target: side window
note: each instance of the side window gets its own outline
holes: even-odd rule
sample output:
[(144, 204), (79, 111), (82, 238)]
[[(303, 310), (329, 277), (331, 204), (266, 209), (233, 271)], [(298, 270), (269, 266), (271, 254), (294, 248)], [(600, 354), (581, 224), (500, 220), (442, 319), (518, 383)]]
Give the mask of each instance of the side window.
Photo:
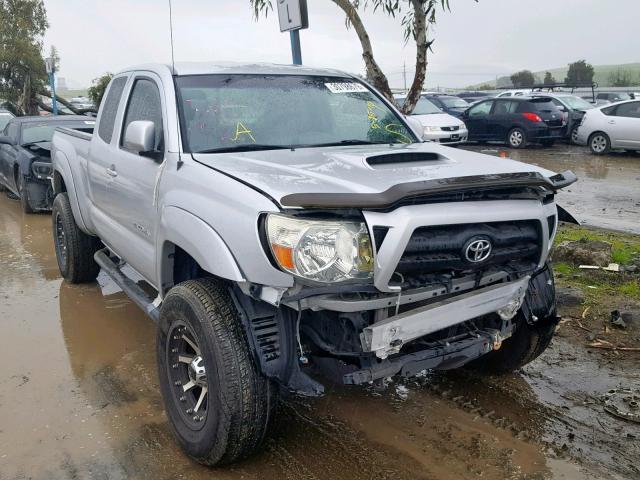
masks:
[(17, 141), (19, 127), (17, 122), (12, 122), (7, 125), (6, 130), (6, 134), (7, 136), (15, 141)]
[(614, 106), (610, 107), (602, 108), (601, 111), (604, 115), (611, 116), (615, 114), (615, 112), (616, 106)]
[(164, 142), (162, 112), (162, 104), (159, 89), (153, 81), (145, 78), (141, 78), (136, 80), (130, 96), (125, 114), (122, 133), (121, 142), (122, 143), (126, 129), (131, 122), (136, 121), (144, 120), (153, 122), (155, 126), (155, 151), (164, 151)]
[(118, 77), (112, 81), (106, 97), (103, 101), (101, 108), (102, 110), (98, 129), (98, 133), (101, 139), (110, 144), (113, 135), (115, 119), (123, 91), (127, 81), (127, 77)]
[(486, 115), (490, 112), (493, 102), (494, 101), (486, 101), (474, 106), (469, 109), (469, 117), (477, 116)]
[(615, 116), (621, 117), (636, 118), (640, 118), (640, 102), (632, 102), (628, 103), (622, 104), (616, 107)]
[(503, 115), (513, 113), (515, 112), (518, 106), (519, 102), (510, 100), (499, 100), (501, 101), (496, 101), (493, 110), (492, 115)]

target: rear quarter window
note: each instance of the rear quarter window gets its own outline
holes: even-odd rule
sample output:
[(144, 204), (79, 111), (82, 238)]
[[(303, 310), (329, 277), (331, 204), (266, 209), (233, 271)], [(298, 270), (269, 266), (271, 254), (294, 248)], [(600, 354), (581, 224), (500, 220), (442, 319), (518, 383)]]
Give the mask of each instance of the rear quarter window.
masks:
[(119, 103), (127, 81), (127, 77), (118, 77), (112, 81), (112, 82), (106, 97), (103, 101), (101, 115), (99, 123), (98, 132), (101, 139), (108, 143), (110, 143), (112, 139), (114, 130), (114, 125)]

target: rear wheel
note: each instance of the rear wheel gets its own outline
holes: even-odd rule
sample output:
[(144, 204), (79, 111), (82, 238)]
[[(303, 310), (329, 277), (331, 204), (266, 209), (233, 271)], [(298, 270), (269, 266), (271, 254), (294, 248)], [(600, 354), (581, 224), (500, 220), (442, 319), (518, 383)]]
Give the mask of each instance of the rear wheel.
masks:
[(523, 129), (517, 127), (510, 130), (507, 136), (507, 143), (510, 147), (515, 149), (522, 148), (526, 145), (526, 134)]
[(54, 243), (58, 265), (62, 276), (71, 283), (84, 283), (94, 281), (99, 273), (100, 268), (93, 258), (94, 254), (99, 250), (101, 244), (98, 238), (85, 234), (76, 224), (67, 193), (62, 193), (57, 195), (53, 203), (52, 214)]
[(188, 455), (200, 463), (212, 466), (232, 463), (250, 455), (259, 448), (266, 433), (275, 399), (275, 386), (257, 370), (245, 336), (237, 309), (224, 285), (212, 279), (189, 280), (173, 288), (163, 302), (157, 338), (157, 361), (162, 395), (170, 424), (179, 444)]
[(597, 155), (607, 154), (611, 149), (609, 136), (602, 132), (596, 132), (589, 137), (589, 145), (591, 152)]

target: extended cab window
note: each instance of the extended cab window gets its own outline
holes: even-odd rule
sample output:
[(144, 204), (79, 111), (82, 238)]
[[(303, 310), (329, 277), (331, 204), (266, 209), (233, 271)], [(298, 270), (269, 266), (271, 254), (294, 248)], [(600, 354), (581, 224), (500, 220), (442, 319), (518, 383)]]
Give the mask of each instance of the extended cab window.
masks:
[(101, 115), (99, 123), (98, 131), (99, 137), (107, 143), (111, 142), (113, 134), (116, 115), (123, 91), (127, 81), (127, 77), (118, 77), (112, 81), (106, 97), (103, 101), (101, 108)]
[(159, 151), (164, 151), (162, 109), (160, 92), (154, 81), (144, 78), (136, 80), (133, 87), (125, 114), (122, 133), (122, 140), (124, 137), (124, 133), (129, 124), (134, 121), (152, 121), (155, 126), (155, 139), (154, 150)]
[(177, 78), (180, 100), (180, 119), (186, 150), (198, 153), (243, 150), (378, 143), (414, 143), (416, 139), (396, 112), (390, 108), (373, 92), (353, 78), (293, 75), (218, 75), (185, 76)]

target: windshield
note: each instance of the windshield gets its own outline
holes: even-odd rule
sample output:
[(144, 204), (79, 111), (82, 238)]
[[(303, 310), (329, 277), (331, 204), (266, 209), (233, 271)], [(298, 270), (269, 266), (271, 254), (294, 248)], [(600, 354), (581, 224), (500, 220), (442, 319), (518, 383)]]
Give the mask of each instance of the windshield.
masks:
[(470, 104), (461, 98), (453, 96), (441, 96), (443, 97), (438, 97), (441, 102), (448, 108), (455, 108), (464, 109), (469, 108)]
[(73, 121), (74, 122), (64, 121), (60, 121), (44, 123), (24, 123), (22, 129), (22, 138), (20, 144), (24, 145), (36, 142), (50, 142), (57, 127), (64, 127), (88, 129), (92, 128), (95, 123), (93, 120), (88, 120), (83, 122)]
[(415, 115), (440, 114), (443, 114), (442, 110), (429, 100), (425, 98), (420, 98), (417, 103), (415, 108), (412, 114)]
[(181, 125), (186, 138), (185, 148), (192, 152), (211, 152), (220, 151), (349, 144), (388, 143), (414, 143), (416, 139), (398, 116), (364, 85), (351, 78), (281, 75), (200, 75), (179, 77), (177, 81), (180, 97)]
[(575, 96), (561, 96), (561, 100), (568, 105), (571, 109), (578, 110), (586, 110), (594, 108), (594, 105), (579, 97)]
[(13, 118), (12, 114), (0, 112), (0, 131), (3, 131), (7, 123)]

